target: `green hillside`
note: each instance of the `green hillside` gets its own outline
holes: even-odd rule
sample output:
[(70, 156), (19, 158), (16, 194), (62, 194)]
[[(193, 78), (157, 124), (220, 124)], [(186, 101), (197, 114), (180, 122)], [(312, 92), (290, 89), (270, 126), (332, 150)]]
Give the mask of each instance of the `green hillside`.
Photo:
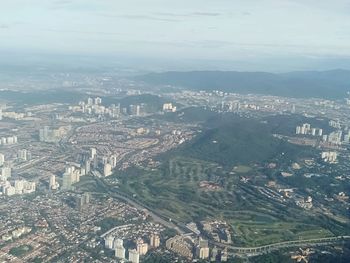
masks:
[(202, 160), (215, 162), (224, 165), (248, 164), (255, 163), (260, 163), (272, 160), (276, 158), (292, 161), (313, 149), (306, 147), (302, 147), (293, 145), (283, 140), (273, 137), (272, 132), (267, 124), (251, 119), (245, 119), (230, 115), (221, 119), (209, 120), (207, 125), (208, 129), (198, 136), (193, 140), (179, 149), (175, 154)]

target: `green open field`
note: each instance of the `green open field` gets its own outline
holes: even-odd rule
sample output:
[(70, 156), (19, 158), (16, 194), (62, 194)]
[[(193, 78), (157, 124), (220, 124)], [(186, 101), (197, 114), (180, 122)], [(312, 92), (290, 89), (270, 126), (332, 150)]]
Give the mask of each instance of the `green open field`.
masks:
[[(253, 186), (241, 183), (238, 174), (233, 175), (214, 163), (185, 158), (175, 158), (169, 160), (166, 166), (161, 169), (154, 171), (135, 169), (120, 177), (121, 181), (120, 190), (129, 195), (156, 209), (162, 214), (179, 222), (185, 223), (206, 219), (223, 219), (230, 223), (233, 231), (233, 240), (235, 244), (246, 245), (260, 245), (287, 240), (296, 240), (302, 238), (313, 238), (331, 236), (335, 235), (325, 226), (323, 220), (313, 220), (311, 214), (304, 210), (279, 203), (265, 197), (257, 192)], [(223, 188), (213, 191), (209, 191), (199, 187), (200, 181), (212, 181), (217, 183)], [(241, 171), (248, 174), (255, 172), (253, 168), (245, 166), (240, 166)]]
[(233, 172), (240, 173), (244, 174), (245, 173), (251, 172), (252, 170), (252, 168), (248, 166), (242, 165), (237, 165), (239, 166), (235, 166), (233, 169)]

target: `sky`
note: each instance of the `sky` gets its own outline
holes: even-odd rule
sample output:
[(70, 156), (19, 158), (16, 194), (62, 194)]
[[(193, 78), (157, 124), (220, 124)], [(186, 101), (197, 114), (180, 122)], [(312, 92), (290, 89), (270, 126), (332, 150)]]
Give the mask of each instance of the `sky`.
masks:
[(316, 64), (320, 61), (333, 61), (350, 59), (350, 1), (345, 0), (191, 0), (49, 0), (0, 0), (0, 52), (27, 52), (32, 51), (57, 54), (82, 54), (112, 56), (118, 55), (162, 59), (206, 61), (245, 62), (256, 63), (264, 67), (264, 61), (288, 61), (297, 65), (307, 61), (311, 65)]

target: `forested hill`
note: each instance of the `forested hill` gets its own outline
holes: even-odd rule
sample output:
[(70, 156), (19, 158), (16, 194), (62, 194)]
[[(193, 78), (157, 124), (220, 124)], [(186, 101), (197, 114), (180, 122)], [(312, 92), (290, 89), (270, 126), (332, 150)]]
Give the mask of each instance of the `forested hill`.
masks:
[(330, 71), (303, 71), (277, 74), (273, 73), (259, 72), (214, 71), (169, 72), (159, 73), (152, 73), (145, 75), (139, 76), (135, 79), (154, 85), (171, 85), (196, 90), (208, 90), (206, 91), (217, 90), (246, 94), (252, 93), (268, 95), (273, 95), (300, 98), (311, 98), (340, 99), (345, 97), (350, 89), (350, 71), (346, 70), (332, 70)]

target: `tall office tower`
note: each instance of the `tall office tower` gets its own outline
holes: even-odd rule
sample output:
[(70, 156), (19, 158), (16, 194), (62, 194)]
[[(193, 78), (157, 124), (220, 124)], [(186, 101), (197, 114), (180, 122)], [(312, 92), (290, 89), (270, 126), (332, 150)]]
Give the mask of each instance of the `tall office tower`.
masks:
[(152, 234), (150, 237), (150, 246), (153, 248), (158, 248), (160, 245), (160, 239), (159, 235), (156, 234)]
[(5, 159), (5, 155), (1, 153), (0, 154), (0, 166), (4, 165)]
[(103, 173), (104, 171), (104, 176), (106, 177), (111, 175), (112, 173), (112, 166), (108, 163), (107, 162), (104, 166), (104, 170)]
[(139, 258), (140, 256), (138, 252), (134, 249), (129, 249), (128, 252), (129, 252), (129, 256), (128, 260), (133, 263), (139, 263)]
[(97, 152), (96, 148), (91, 148), (90, 151), (90, 158), (91, 160), (95, 159), (96, 155), (97, 157)]
[(2, 177), (6, 179), (10, 178), (11, 176), (11, 168), (9, 167), (2, 167), (1, 172)]

